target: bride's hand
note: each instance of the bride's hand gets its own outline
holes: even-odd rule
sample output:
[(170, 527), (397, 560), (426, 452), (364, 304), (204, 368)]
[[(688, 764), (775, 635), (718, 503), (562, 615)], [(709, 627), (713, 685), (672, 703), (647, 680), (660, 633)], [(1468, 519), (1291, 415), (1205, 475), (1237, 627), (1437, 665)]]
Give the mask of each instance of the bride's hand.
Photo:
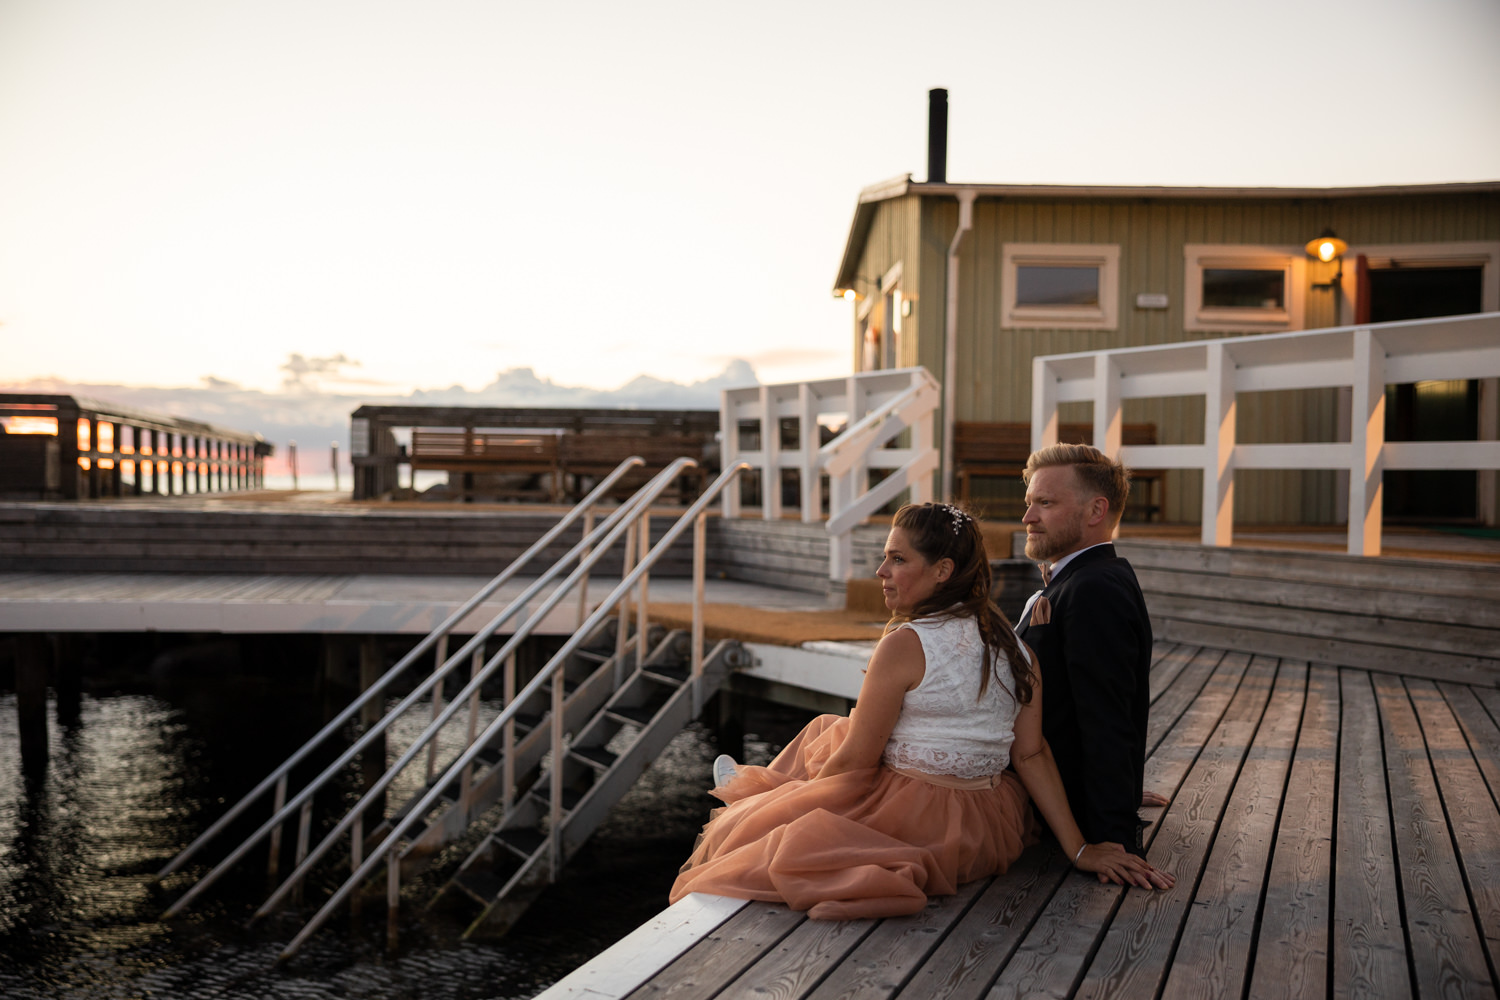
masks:
[(1156, 868), (1144, 859), (1125, 851), (1120, 843), (1106, 842), (1086, 845), (1074, 863), (1078, 869), (1095, 873), (1101, 881), (1150, 889), (1171, 889), (1175, 883), (1175, 876)]

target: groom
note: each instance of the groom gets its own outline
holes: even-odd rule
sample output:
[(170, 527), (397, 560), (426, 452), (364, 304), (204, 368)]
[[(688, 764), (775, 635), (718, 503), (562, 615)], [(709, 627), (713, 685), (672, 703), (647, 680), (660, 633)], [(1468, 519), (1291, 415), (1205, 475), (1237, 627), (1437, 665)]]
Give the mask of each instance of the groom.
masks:
[(1110, 539), (1122, 515), (1129, 487), (1129, 471), (1091, 446), (1058, 444), (1031, 454), (1023, 474), (1026, 490), (1027, 557), (1041, 564), (1045, 586), (1023, 610), (1016, 632), (1037, 653), (1043, 685), (1043, 730), (1061, 775), (1069, 803), (1086, 840), (1119, 842), (1131, 853), (1144, 854), (1137, 808), (1142, 803), (1152, 632), (1142, 592), (1129, 562), (1117, 556)]

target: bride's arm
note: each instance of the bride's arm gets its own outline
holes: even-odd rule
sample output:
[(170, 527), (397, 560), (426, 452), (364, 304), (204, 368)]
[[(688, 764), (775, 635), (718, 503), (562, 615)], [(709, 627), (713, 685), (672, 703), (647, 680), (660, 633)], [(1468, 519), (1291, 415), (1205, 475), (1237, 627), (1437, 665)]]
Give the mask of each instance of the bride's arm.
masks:
[(901, 628), (887, 634), (881, 639), (869, 663), (855, 707), (851, 713), (849, 734), (843, 743), (829, 758), (817, 777), (824, 777), (877, 766), (900, 713), (905, 694), (920, 683), (925, 672), (925, 657), (919, 636), (911, 629)]
[(1086, 843), (1072, 813), (1050, 748), (1042, 734), (1041, 719), (1042, 687), (1039, 669), (1034, 669), (1032, 699), (1020, 708), (1014, 727), (1015, 737), (1011, 751), (1012, 765), (1065, 852), (1081, 870), (1095, 872), (1103, 880), (1149, 888), (1169, 888), (1176, 882), (1173, 876), (1154, 867), (1143, 859), (1124, 851), (1122, 845), (1109, 843), (1093, 845)]

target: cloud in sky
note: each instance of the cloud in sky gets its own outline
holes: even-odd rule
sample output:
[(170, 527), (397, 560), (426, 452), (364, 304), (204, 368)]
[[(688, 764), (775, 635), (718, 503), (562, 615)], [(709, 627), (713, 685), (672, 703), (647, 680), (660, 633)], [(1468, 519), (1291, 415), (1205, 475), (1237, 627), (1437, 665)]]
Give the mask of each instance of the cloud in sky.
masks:
[(1330, 0), (1321, 4), (1268, 0), (1254, 10), (1179, 0), (1057, 4), (933, 1), (919, 12), (894, 0), (714, 5), (677, 0), (529, 5), (462, 0), (423, 5), (364, 0), (134, 0), (126, 5), (10, 0), (0, 6), (0, 190), (21, 194), (0, 199), (0, 376), (146, 385), (191, 384), (204, 372), (268, 392), (282, 384), (286, 356), (359, 359), (359, 377), (397, 391), (454, 383), (477, 390), (494, 370), (527, 366), (560, 384), (616, 388), (639, 374), (684, 384), (714, 376), (725, 358), (748, 357), (773, 381), (845, 374), (852, 358), (852, 309), (828, 295), (860, 188), (896, 174), (924, 171), (926, 90), (950, 89), (949, 177), (977, 182), (1226, 185), (1363, 185), (1500, 178), (1500, 130), (1489, 127), (1500, 86), (1500, 5), (1491, 0)]
[[(304, 474), (316, 475), (329, 471), (330, 442), (338, 442), (343, 455), (348, 457), (350, 417), (354, 409), (363, 404), (519, 407), (575, 407), (718, 410), (721, 389), (757, 384), (755, 368), (743, 359), (733, 359), (714, 377), (681, 383), (642, 375), (610, 390), (564, 384), (540, 376), (528, 366), (498, 372), (489, 382), (474, 391), (461, 386), (377, 394), (350, 392), (346, 387), (324, 388), (315, 382), (298, 382), (279, 391), (265, 391), (207, 375), (195, 386), (130, 386), (51, 379), (0, 380), (0, 391), (79, 395), (116, 404), (194, 419), (233, 429), (257, 432), (278, 446), (269, 471), (285, 473), (288, 442), (299, 442), (299, 467)], [(304, 364), (335, 371), (350, 362), (340, 354), (332, 358), (303, 359)]]

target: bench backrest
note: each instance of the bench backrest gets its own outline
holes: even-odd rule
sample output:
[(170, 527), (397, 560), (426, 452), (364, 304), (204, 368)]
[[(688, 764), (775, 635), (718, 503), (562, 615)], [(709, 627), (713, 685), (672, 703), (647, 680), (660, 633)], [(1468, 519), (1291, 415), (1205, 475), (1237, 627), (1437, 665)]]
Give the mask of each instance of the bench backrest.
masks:
[(411, 455), (413, 462), (460, 459), (501, 463), (517, 461), (534, 462), (555, 462), (559, 455), (559, 434), (551, 433), (433, 431), (413, 429)]

